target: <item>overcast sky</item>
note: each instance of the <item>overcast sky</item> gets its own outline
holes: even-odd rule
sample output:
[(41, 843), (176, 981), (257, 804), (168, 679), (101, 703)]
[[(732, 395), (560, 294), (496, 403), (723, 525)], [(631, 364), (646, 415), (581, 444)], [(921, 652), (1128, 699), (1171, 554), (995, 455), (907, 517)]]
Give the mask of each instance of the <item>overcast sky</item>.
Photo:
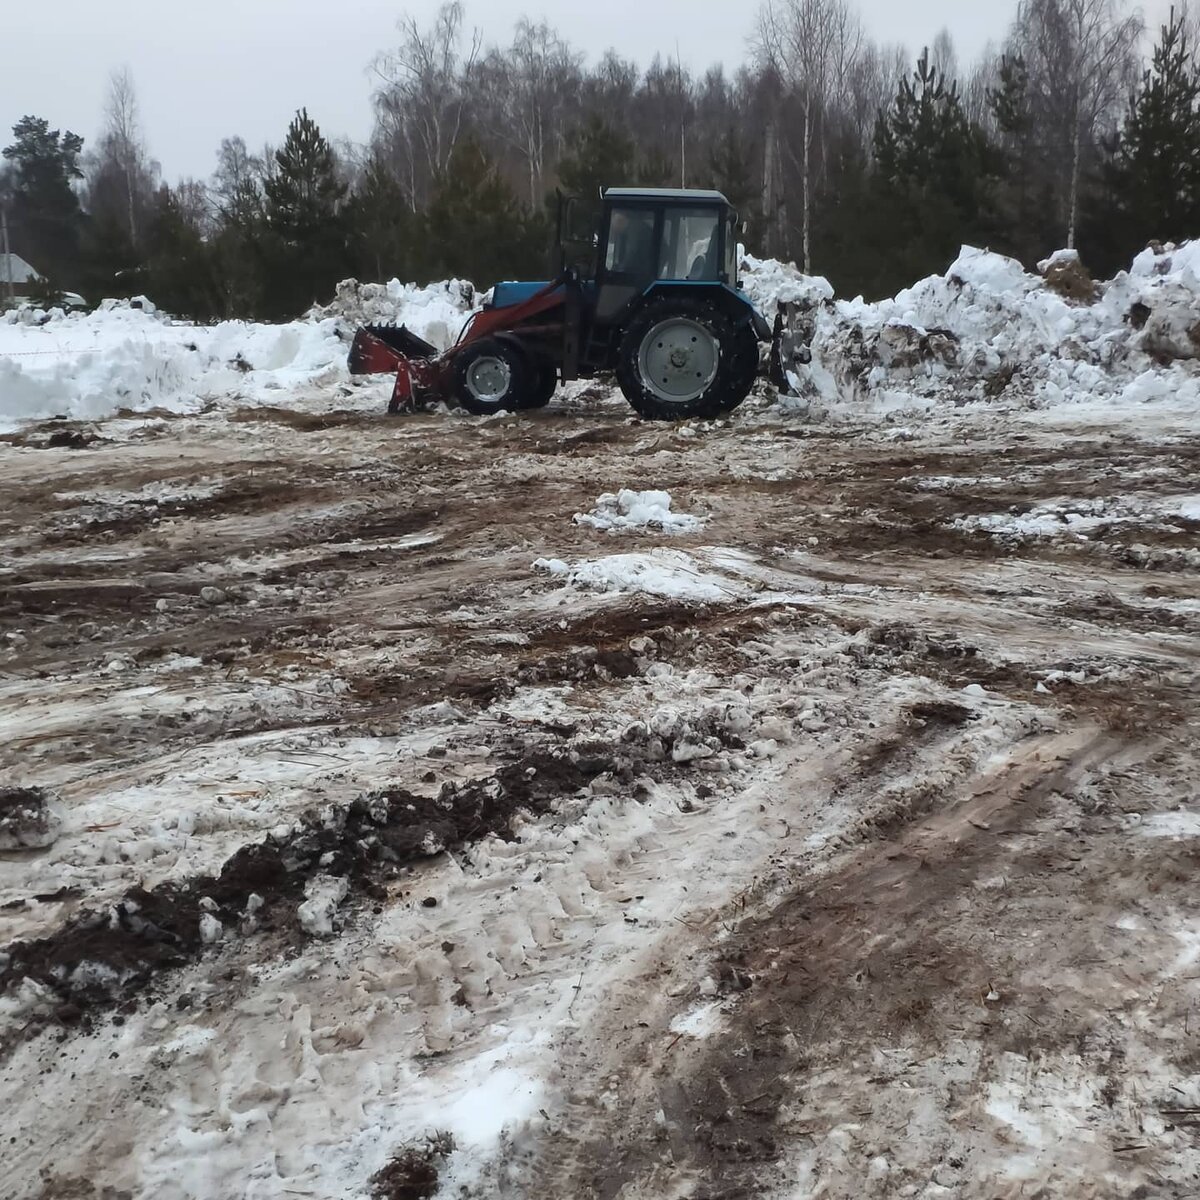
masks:
[[(328, 136), (365, 140), (371, 129), (369, 62), (376, 51), (394, 43), (396, 17), (408, 10), (425, 22), (437, 10), (438, 0), (203, 0), (1, 0), (4, 60), (0, 73), (0, 136), (26, 113), (44, 116), (55, 126), (73, 129), (91, 143), (98, 130), (109, 71), (127, 63), (135, 79), (148, 146), (168, 180), (211, 173), (221, 138), (240, 133), (253, 149), (282, 140), (293, 112), (304, 104)], [(744, 60), (757, 0), (544, 0), (466, 0), (468, 24), (480, 27), (488, 41), (505, 42), (518, 17), (545, 18), (594, 61), (608, 46), (645, 64), (657, 50), (672, 55), (677, 41), (682, 59), (697, 70), (719, 61), (733, 68)], [(963, 60), (975, 56), (988, 40), (1002, 37), (1017, 0), (857, 0), (873, 38), (918, 47), (949, 27)], [(1154, 16), (1169, 0), (1147, 0), (1146, 10)]]

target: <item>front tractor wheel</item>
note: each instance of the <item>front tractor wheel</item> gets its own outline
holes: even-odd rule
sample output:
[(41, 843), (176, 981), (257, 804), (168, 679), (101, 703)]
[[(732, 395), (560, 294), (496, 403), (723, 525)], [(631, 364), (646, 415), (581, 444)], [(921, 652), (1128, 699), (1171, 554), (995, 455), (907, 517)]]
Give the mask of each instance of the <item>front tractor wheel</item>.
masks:
[(740, 332), (724, 314), (705, 302), (666, 296), (643, 309), (627, 327), (620, 344), (617, 373), (622, 392), (638, 414), (647, 419), (677, 420), (692, 418), (714, 418), (738, 406), (744, 400), (754, 379), (743, 368), (744, 351)]
[(528, 394), (530, 383), (530, 366), (524, 355), (516, 348), (495, 339), (483, 339), (465, 348), (455, 359), (453, 377), (453, 396), (465, 410), (476, 415), (490, 415), (518, 408), (522, 397)]

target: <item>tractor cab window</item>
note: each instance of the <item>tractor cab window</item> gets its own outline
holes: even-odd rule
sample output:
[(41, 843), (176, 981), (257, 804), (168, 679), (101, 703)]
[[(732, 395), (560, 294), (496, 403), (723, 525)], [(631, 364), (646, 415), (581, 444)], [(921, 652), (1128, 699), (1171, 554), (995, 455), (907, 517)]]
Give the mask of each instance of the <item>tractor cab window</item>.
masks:
[(627, 274), (646, 279), (654, 278), (654, 249), (655, 215), (652, 209), (635, 207), (614, 207), (611, 214), (605, 266), (608, 271), (615, 274)]
[(658, 279), (715, 281), (724, 273), (725, 265), (721, 259), (720, 235), (721, 231), (721, 215), (718, 210), (689, 206), (665, 209), (664, 217), (663, 240)]
[(726, 280), (731, 286), (737, 284), (738, 274), (738, 237), (739, 231), (737, 218), (733, 215), (729, 216), (726, 231), (726, 239), (725, 270)]

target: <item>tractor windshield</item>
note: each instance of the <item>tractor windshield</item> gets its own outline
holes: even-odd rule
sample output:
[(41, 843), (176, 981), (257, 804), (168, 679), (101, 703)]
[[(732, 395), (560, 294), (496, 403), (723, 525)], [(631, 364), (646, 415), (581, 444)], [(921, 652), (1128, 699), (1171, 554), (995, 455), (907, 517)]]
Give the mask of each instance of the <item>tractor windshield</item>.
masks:
[(690, 206), (668, 207), (664, 213), (662, 248), (658, 278), (666, 280), (718, 280), (724, 269), (720, 249), (721, 215), (719, 210)]

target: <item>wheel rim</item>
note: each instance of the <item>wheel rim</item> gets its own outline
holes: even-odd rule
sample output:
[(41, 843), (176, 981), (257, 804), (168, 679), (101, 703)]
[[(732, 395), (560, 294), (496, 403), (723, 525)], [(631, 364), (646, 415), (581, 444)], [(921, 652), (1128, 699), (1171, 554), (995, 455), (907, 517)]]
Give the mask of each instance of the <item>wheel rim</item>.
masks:
[(502, 358), (495, 356), (482, 356), (470, 364), (466, 374), (466, 387), (475, 400), (484, 403), (494, 403), (504, 399), (510, 389), (512, 374), (510, 365)]
[(703, 324), (686, 318), (671, 318), (653, 327), (643, 340), (639, 355), (639, 370), (644, 385), (660, 399), (672, 403), (685, 403), (695, 400), (705, 392), (717, 374), (720, 356), (719, 342)]

